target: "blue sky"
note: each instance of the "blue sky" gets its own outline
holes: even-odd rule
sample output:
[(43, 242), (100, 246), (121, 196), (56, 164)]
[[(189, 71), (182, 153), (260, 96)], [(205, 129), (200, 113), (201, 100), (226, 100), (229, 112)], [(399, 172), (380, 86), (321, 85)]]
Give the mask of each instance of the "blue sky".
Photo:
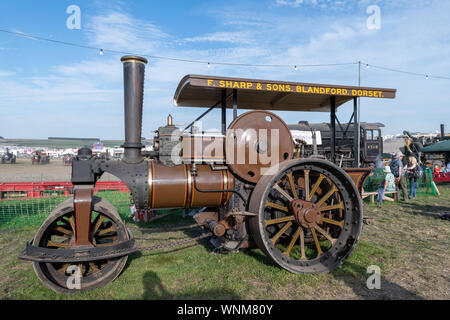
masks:
[[(360, 60), (371, 64), (426, 74), (450, 77), (450, 1), (388, 1), (366, 0), (357, 1), (297, 0), (228, 1), (92, 1), (70, 0), (50, 1), (0, 0), (0, 29), (26, 33), (48, 38), (108, 49), (152, 55), (208, 61), (267, 64), (289, 64), (293, 65), (353, 62)], [(105, 139), (123, 139), (123, 88), (120, 55), (106, 52), (101, 57), (97, 51), (66, 46), (0, 33), (0, 135), (9, 138), (45, 138), (53, 136), (99, 137)], [(173, 94), (180, 79), (188, 73), (306, 82), (357, 85), (357, 65), (310, 68), (259, 68), (196, 64), (150, 59), (146, 74), (144, 106), (143, 136), (152, 138), (155, 129), (166, 121), (167, 114), (172, 113), (175, 124), (186, 124), (203, 111), (196, 108), (178, 108), (173, 106)], [(361, 99), (361, 121), (381, 122), (385, 124), (384, 134), (400, 133), (404, 130), (435, 132), (443, 122), (449, 129), (450, 80), (421, 77), (362, 67), (362, 86), (397, 88), (397, 98), (393, 100)], [(328, 113), (282, 112), (281, 116), (289, 123), (305, 120), (312, 122), (328, 122)], [(68, 30), (66, 8), (75, 4), (81, 8), (81, 29)], [(366, 23), (370, 15), (366, 11), (369, 5), (378, 5), (381, 13), (381, 29), (368, 29)], [(205, 118), (204, 128), (219, 128), (219, 110)], [(338, 116), (342, 122), (348, 121), (353, 105), (349, 103), (339, 109)]]

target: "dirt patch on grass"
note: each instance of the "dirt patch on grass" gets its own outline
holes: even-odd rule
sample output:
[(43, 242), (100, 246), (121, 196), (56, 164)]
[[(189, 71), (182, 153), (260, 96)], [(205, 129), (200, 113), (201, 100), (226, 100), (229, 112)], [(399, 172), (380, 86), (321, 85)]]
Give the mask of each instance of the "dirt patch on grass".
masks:
[[(71, 181), (71, 172), (72, 166), (64, 166), (61, 159), (52, 159), (49, 164), (41, 165), (32, 165), (31, 159), (17, 159), (17, 164), (0, 164), (0, 182), (51, 182), (55, 181), (58, 182)], [(118, 180), (115, 176), (105, 173), (102, 177), (102, 181), (114, 181)]]

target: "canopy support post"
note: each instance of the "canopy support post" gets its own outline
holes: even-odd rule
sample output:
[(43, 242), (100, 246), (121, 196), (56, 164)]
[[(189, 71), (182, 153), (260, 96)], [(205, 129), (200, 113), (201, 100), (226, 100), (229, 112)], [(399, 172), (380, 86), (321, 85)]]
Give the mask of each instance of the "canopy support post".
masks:
[(360, 134), (359, 136), (360, 131), (359, 127), (360, 127), (359, 119), (357, 98), (355, 96), (353, 100), (354, 109), (353, 114), (354, 112), (354, 166), (355, 168), (359, 168), (360, 164)]
[(225, 135), (226, 133), (226, 98), (227, 100), (226, 93), (226, 89), (223, 89), (221, 92), (222, 96), (221, 97), (221, 105), (222, 123), (222, 134)]
[(235, 89), (233, 89), (233, 119), (234, 121), (237, 117), (237, 90)]
[(335, 163), (336, 140), (336, 111), (335, 96), (331, 96), (330, 99), (330, 113), (331, 133), (331, 139), (330, 143), (331, 153), (331, 162)]

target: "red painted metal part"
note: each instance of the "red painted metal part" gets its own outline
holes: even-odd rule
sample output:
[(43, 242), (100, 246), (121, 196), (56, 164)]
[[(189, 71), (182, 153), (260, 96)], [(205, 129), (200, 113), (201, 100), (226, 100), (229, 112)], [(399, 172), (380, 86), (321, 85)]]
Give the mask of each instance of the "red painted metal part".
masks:
[(74, 188), (74, 202), (76, 226), (76, 244), (84, 246), (91, 246), (92, 244), (89, 238), (90, 225), (91, 217), (91, 207), (93, 191), (93, 185), (76, 185)]
[[(0, 201), (9, 200), (17, 200), (31, 198), (46, 198), (54, 196), (69, 196), (72, 194), (73, 186), (71, 182), (0, 182)], [(123, 192), (129, 192), (129, 190), (125, 184), (121, 181), (101, 181), (96, 183), (94, 190), (94, 193), (107, 190), (115, 190)]]
[(440, 182), (450, 182), (450, 173), (433, 173), (433, 180), (435, 183)]

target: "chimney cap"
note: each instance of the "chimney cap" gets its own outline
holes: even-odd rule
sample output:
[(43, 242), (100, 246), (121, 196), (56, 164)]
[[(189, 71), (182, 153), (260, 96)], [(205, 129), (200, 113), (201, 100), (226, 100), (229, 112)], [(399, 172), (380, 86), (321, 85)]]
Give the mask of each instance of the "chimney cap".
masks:
[(124, 56), (121, 58), (121, 62), (125, 63), (126, 62), (135, 62), (147, 64), (148, 62), (146, 58), (138, 56), (128, 55), (129, 56)]

